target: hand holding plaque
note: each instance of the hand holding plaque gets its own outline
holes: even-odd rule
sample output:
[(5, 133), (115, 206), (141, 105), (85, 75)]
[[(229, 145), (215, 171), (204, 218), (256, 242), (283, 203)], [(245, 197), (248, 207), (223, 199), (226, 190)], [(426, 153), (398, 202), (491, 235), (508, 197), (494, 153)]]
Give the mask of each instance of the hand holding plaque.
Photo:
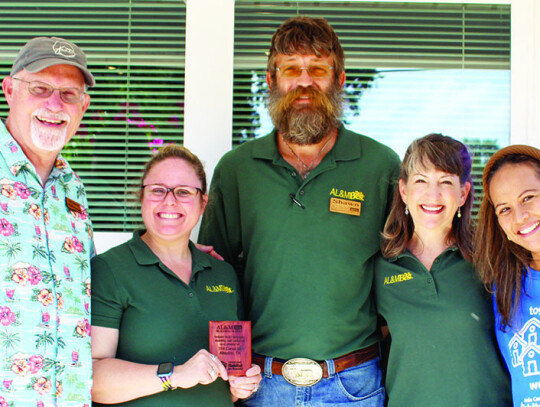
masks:
[(251, 367), (251, 321), (209, 321), (209, 352), (216, 355), (225, 367), (228, 374), (239, 375), (245, 375), (246, 371)]

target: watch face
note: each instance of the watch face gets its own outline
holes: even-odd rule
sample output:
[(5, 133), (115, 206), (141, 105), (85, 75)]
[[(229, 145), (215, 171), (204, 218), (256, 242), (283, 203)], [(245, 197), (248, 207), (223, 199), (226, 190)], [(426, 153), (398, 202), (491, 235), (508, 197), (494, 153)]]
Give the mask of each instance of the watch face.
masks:
[(167, 362), (159, 364), (157, 372), (157, 375), (168, 375), (172, 373), (173, 367), (173, 363), (171, 362)]

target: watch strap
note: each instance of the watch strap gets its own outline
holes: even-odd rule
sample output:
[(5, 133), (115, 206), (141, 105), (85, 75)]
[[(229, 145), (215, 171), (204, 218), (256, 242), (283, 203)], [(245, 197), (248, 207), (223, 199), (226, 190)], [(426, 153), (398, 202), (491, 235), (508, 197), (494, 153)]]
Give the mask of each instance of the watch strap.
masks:
[(166, 391), (174, 390), (173, 389), (171, 381), (171, 375), (166, 375), (168, 376), (159, 376), (160, 380), (161, 380), (163, 389)]

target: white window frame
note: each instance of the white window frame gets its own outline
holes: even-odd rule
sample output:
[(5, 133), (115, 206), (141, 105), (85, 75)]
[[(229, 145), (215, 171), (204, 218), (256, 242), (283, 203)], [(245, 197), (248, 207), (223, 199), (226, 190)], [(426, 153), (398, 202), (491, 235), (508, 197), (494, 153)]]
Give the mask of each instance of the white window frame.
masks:
[[(232, 148), (234, 25), (234, 0), (184, 0), (186, 4), (186, 27), (184, 145), (200, 157), (205, 166), (209, 180), (220, 157)], [(540, 148), (540, 74), (540, 2), (533, 0), (421, 0), (408, 1), (399, 0), (399, 2), (509, 4), (511, 8), (511, 89), (510, 112), (511, 129), (510, 140), (511, 144), (529, 144)], [(99, 252), (129, 238), (130, 234), (125, 233), (96, 233), (96, 245)], [(382, 2), (395, 2), (398, 0), (378, 0)], [(360, 2), (373, 0), (349, 0)]]

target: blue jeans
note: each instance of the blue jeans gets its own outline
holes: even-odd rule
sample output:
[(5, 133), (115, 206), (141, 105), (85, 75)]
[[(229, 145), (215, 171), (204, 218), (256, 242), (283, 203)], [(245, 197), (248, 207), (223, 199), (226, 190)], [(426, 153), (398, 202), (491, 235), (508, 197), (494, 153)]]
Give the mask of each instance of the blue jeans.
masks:
[(333, 360), (326, 361), (330, 377), (321, 379), (318, 383), (310, 387), (298, 387), (290, 384), (280, 375), (272, 375), (271, 370), (272, 358), (267, 356), (262, 380), (258, 391), (238, 404), (245, 407), (322, 407), (336, 406), (375, 407), (384, 407), (385, 391), (381, 383), (381, 371), (379, 365), (379, 357), (363, 364), (335, 373)]

